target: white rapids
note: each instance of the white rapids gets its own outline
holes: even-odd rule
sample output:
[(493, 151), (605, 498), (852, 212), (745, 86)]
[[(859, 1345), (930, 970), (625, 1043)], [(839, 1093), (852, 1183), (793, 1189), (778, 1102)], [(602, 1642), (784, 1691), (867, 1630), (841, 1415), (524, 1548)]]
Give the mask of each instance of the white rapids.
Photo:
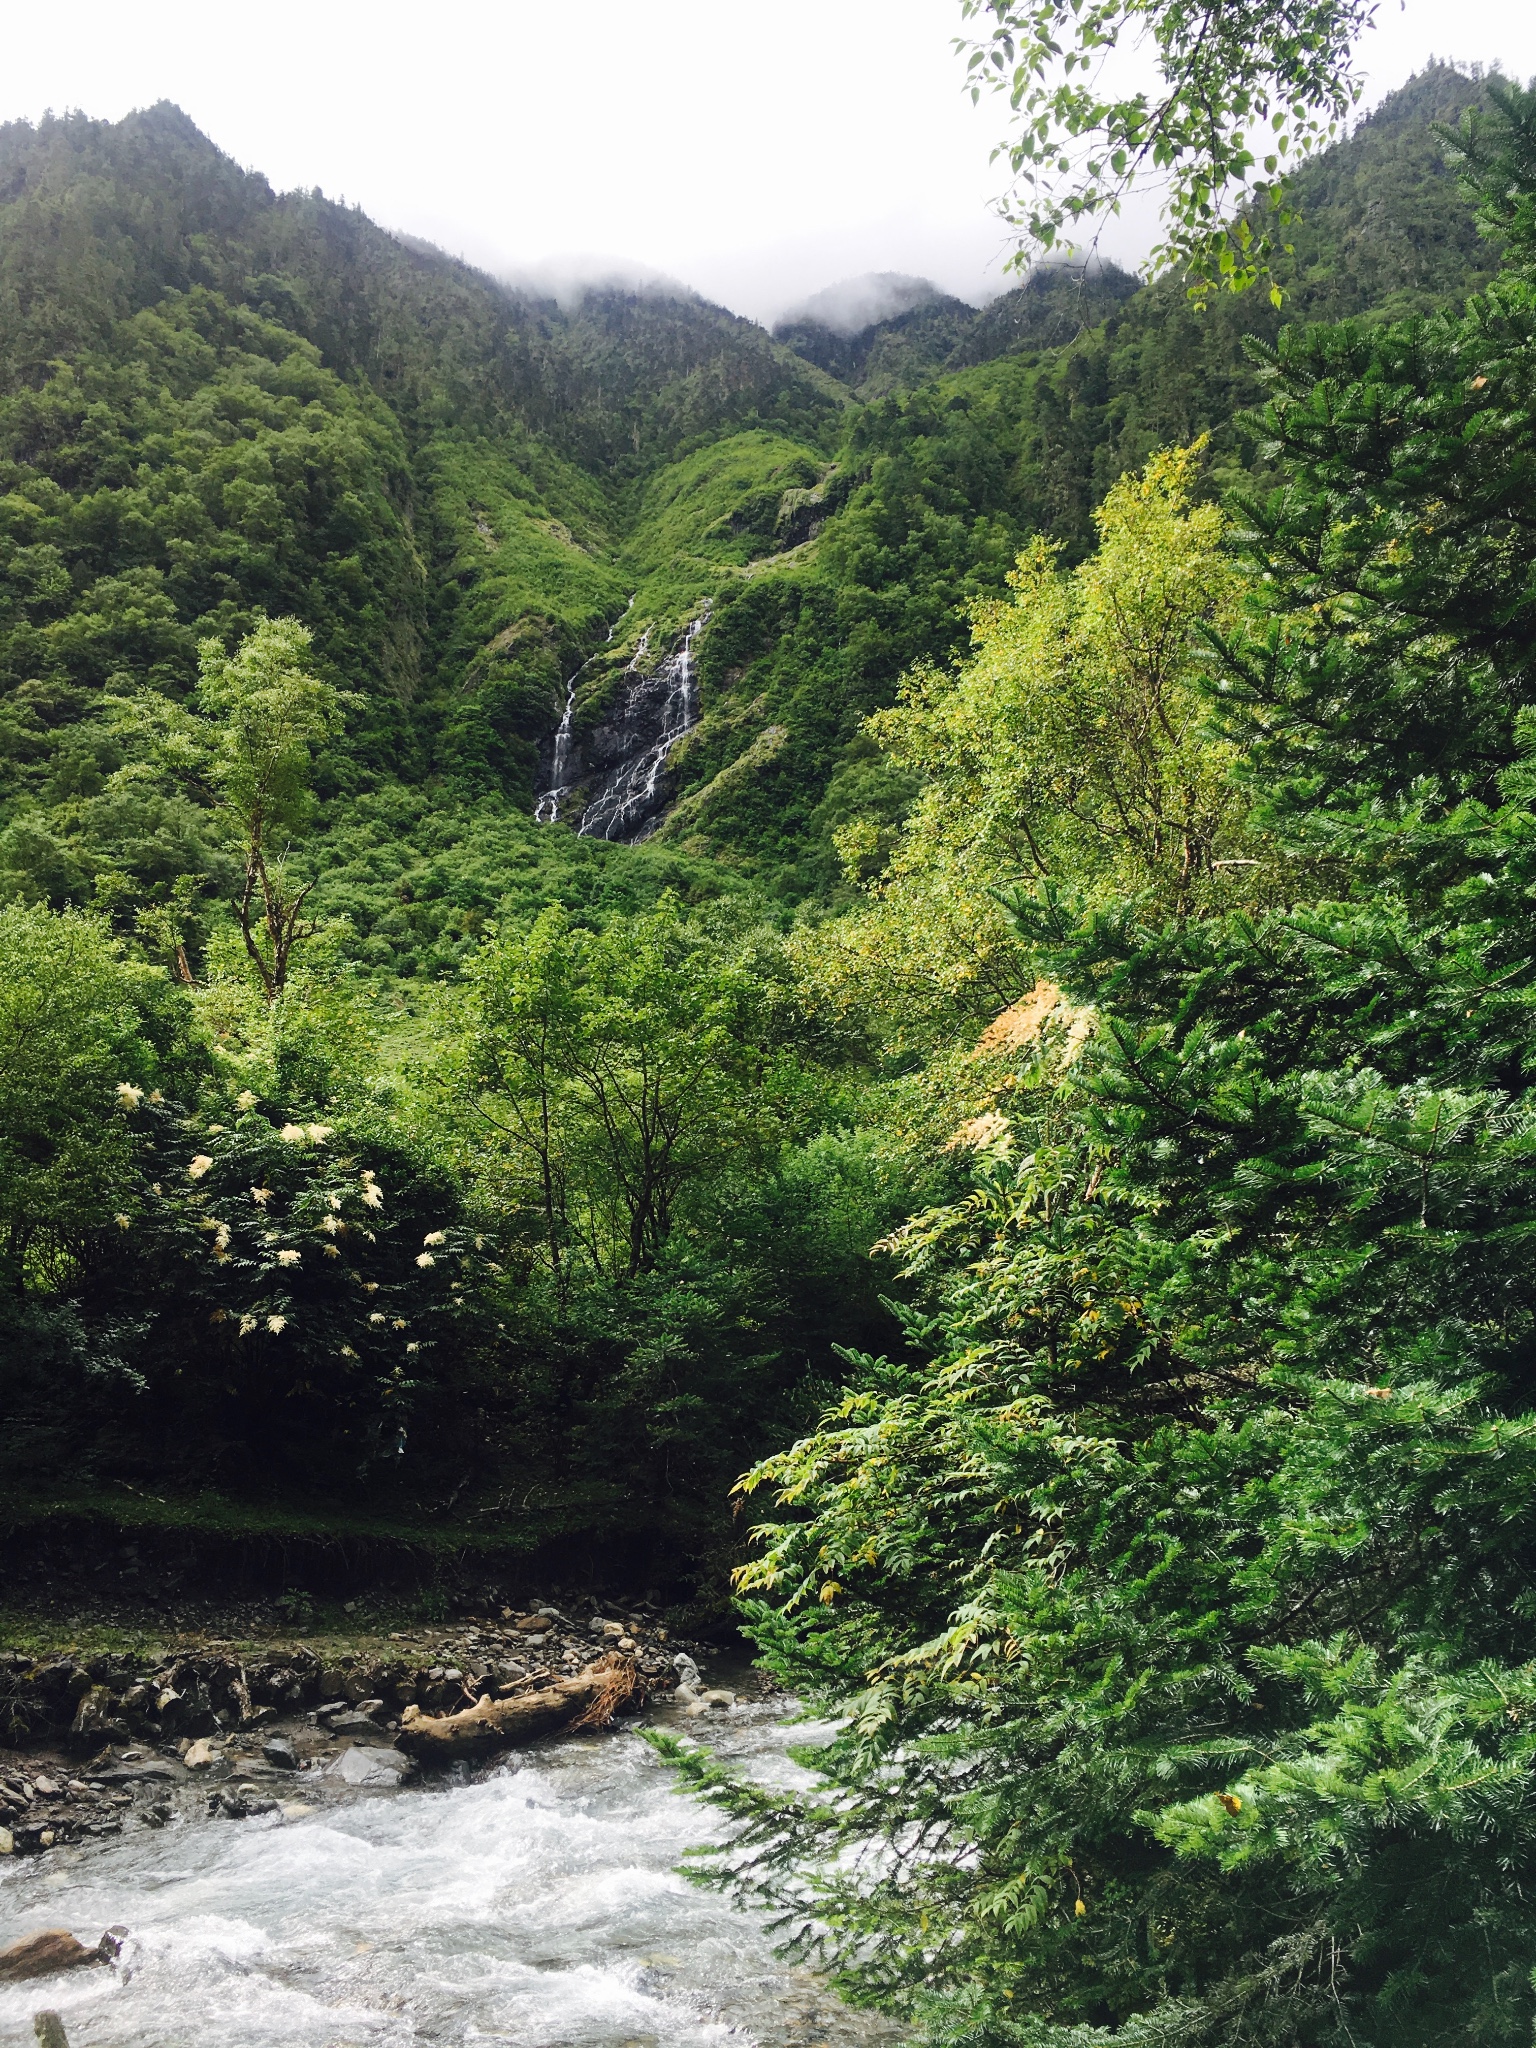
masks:
[[(119, 1963), (0, 1989), (0, 2043), (32, 2044), (32, 2014), (49, 2007), (61, 2013), (73, 2048), (405, 2048), (405, 2044), (499, 2042), (534, 2048), (709, 2048), (732, 2042), (772, 2048), (846, 2048), (895, 2038), (896, 2029), (846, 2010), (811, 1973), (776, 1960), (760, 1925), (676, 1874), (681, 1852), (719, 1827), (633, 1731), (565, 1739), (530, 1752), (478, 1781), (359, 1793), (328, 1780), (312, 1814), (298, 1819), (178, 1820), (157, 1833), (133, 1818), (123, 1836), (0, 1866), (0, 1945), (43, 1927), (68, 1926), (89, 1942), (110, 1924), (130, 1929)], [(709, 1745), (762, 1781), (801, 1781), (784, 1750), (799, 1735), (765, 1705), (709, 1722)], [(272, 1789), (308, 1795), (316, 1772)]]

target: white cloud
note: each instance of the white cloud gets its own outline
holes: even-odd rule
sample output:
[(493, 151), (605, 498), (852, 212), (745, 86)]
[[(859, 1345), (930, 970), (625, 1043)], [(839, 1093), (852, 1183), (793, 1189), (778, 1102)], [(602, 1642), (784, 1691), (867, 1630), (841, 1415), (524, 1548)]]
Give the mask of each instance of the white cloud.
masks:
[[(269, 0), (259, 16), (188, 0), (70, 0), (67, 34), (51, 9), (11, 9), (0, 81), (0, 119), (74, 106), (104, 117), (169, 97), (238, 160), (263, 170), (279, 188), (315, 186), (358, 203), (383, 224), (432, 240), (496, 272), (543, 270), (567, 288), (590, 273), (673, 277), (760, 319), (839, 279), (881, 269), (920, 274), (974, 303), (1005, 287), (1006, 233), (988, 210), (1000, 173), (989, 161), (1001, 107), (969, 104), (950, 42), (963, 26), (953, 0), (592, 0), (578, 11), (539, 0), (465, 0), (447, 17), (389, 0)], [(1389, 10), (1364, 50), (1374, 100), (1434, 52), (1536, 72), (1536, 10), (1522, 0), (1413, 0)], [(1152, 222), (1143, 208), (1105, 230), (1102, 252), (1134, 263), (1151, 239)]]

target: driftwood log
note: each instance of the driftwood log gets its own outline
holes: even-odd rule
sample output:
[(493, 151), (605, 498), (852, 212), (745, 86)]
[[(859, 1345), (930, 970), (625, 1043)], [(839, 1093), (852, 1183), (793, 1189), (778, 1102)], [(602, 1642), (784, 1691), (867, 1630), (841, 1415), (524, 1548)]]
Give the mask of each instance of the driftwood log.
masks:
[(118, 1954), (124, 1929), (109, 1929), (94, 1947), (86, 1947), (70, 1930), (50, 1929), (25, 1936), (0, 1951), (0, 1984), (22, 1981), (85, 1965), (113, 1961)]
[(424, 1764), (482, 1757), (551, 1733), (606, 1725), (616, 1711), (635, 1695), (639, 1682), (637, 1666), (631, 1658), (613, 1652), (577, 1673), (500, 1699), (484, 1694), (475, 1706), (450, 1716), (427, 1716), (414, 1706), (405, 1708), (396, 1745)]

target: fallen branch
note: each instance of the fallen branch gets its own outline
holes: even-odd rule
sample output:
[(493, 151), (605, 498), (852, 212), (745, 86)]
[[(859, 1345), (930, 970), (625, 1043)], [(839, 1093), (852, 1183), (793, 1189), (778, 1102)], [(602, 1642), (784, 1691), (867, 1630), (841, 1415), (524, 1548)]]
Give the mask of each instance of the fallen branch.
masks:
[(406, 1707), (396, 1745), (423, 1763), (448, 1762), (490, 1754), (555, 1732), (604, 1725), (639, 1689), (638, 1669), (632, 1658), (610, 1653), (576, 1674), (507, 1699), (483, 1695), (475, 1706), (449, 1716), (426, 1716), (415, 1706)]
[(113, 1928), (104, 1933), (95, 1947), (86, 1947), (67, 1929), (51, 1929), (24, 1936), (0, 1951), (0, 1984), (17, 1982), (91, 1964), (114, 1961), (118, 1954), (126, 1928)]

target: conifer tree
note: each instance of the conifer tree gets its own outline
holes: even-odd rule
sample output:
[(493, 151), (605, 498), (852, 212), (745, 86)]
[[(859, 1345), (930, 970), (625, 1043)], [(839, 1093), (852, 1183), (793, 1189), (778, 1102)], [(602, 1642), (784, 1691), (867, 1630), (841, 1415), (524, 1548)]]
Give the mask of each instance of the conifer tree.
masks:
[[(1535, 452), (1533, 292), (1517, 265), (1461, 318), (1305, 336), (1274, 361), (1268, 424), (1292, 481), (1248, 514), (1254, 608), (1246, 629), (1212, 634), (1214, 714), (1245, 750), (1240, 774), (1300, 880), (1288, 908), (1172, 921), (1019, 885), (1006, 908), (1041, 987), (992, 1043), (993, 1109), (970, 1127), (970, 1185), (898, 1236), (922, 1299), (907, 1361), (856, 1360), (862, 1381), (814, 1435), (750, 1474), (747, 1493), (774, 1503), (742, 1582), (750, 1625), (785, 1681), (840, 1714), (839, 1732), (809, 1753), (823, 1783), (791, 1798), (731, 1783), (695, 1752), (680, 1759), (738, 1821), (717, 1878), (777, 1908), (850, 1989), (966, 2042), (1516, 2048), (1536, 2023), (1536, 1783), (1528, 1610), (1536, 1508), (1532, 1148), (1536, 736), (1527, 615), (1536, 547), (1519, 488)], [(1536, 97), (1506, 94), (1509, 150), (1475, 137), (1467, 159), (1507, 179)]]

